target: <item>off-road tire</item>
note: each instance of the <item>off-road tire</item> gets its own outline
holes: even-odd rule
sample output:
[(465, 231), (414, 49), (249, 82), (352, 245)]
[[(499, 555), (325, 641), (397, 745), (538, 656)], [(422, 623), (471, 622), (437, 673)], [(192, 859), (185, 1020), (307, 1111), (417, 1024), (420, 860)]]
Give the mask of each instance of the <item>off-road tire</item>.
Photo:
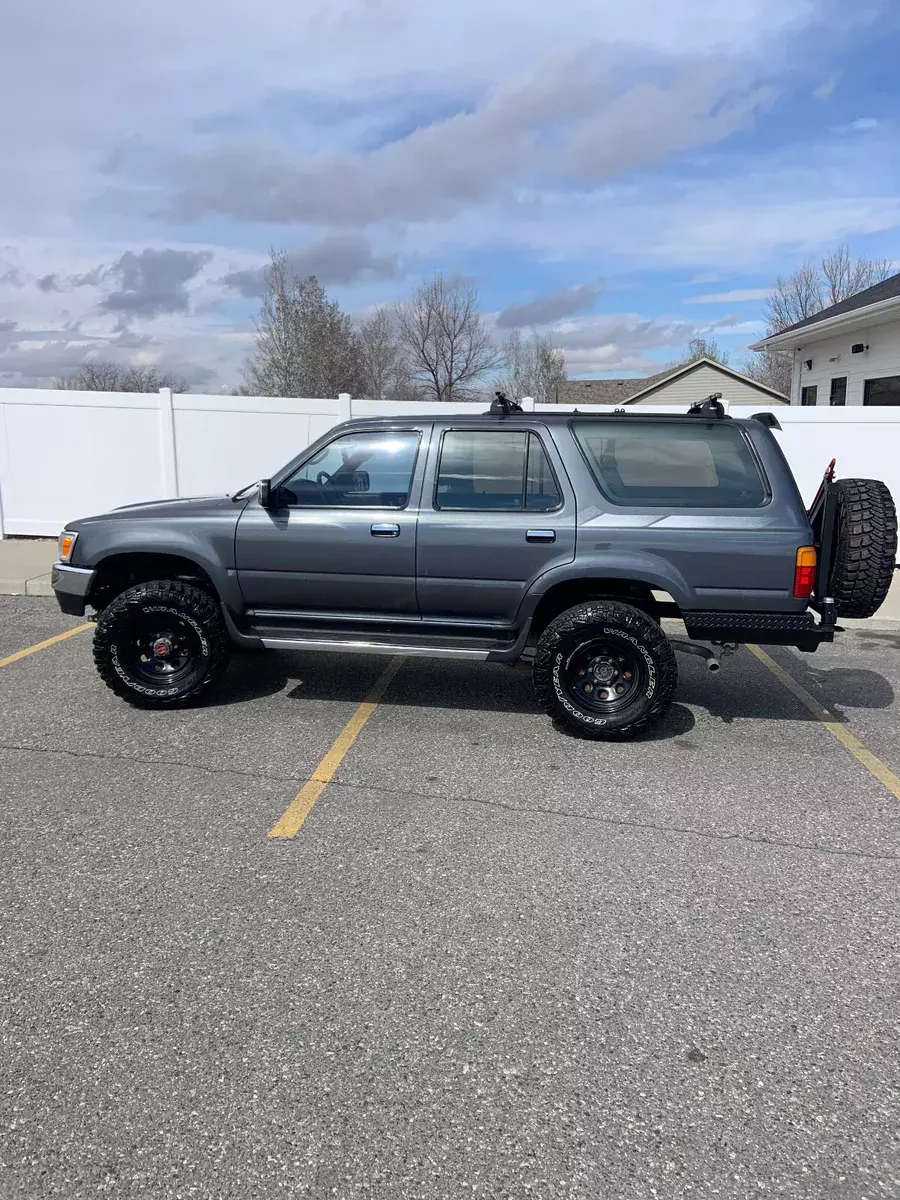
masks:
[[(112, 600), (99, 616), (93, 642), (94, 662), (100, 677), (115, 694), (134, 706), (145, 708), (176, 708), (194, 703), (219, 680), (227, 667), (231, 644), (217, 599), (206, 590), (176, 580), (153, 580), (131, 587)], [(125, 651), (136, 620), (146, 620), (148, 613), (164, 625), (173, 624), (193, 631), (198, 649), (191, 668), (174, 688), (163, 684), (158, 687), (138, 677), (127, 668)]]
[(833, 556), (829, 588), (830, 594), (835, 600), (837, 616), (847, 618), (867, 618), (873, 616), (884, 600), (891, 585), (897, 550), (897, 516), (891, 493), (885, 484), (877, 480), (859, 479), (837, 480), (837, 507)]
[[(594, 740), (627, 740), (641, 735), (664, 717), (672, 702), (677, 684), (678, 674), (674, 651), (658, 622), (634, 606), (614, 601), (591, 601), (576, 606), (564, 612), (549, 624), (543, 632), (536, 647), (532, 679), (537, 704), (551, 717), (558, 728), (573, 735)], [(620, 643), (626, 652), (639, 655), (645, 674), (643, 690), (620, 711), (605, 716), (579, 704), (566, 684), (566, 672), (578, 650), (597, 639), (610, 643)]]

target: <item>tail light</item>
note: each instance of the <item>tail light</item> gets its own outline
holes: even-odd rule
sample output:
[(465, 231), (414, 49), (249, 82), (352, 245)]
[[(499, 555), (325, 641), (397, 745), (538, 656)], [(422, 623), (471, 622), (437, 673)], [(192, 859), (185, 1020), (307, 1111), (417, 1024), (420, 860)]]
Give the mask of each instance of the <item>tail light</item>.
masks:
[(797, 549), (793, 592), (794, 598), (809, 598), (814, 591), (817, 571), (817, 553), (815, 547), (808, 546)]

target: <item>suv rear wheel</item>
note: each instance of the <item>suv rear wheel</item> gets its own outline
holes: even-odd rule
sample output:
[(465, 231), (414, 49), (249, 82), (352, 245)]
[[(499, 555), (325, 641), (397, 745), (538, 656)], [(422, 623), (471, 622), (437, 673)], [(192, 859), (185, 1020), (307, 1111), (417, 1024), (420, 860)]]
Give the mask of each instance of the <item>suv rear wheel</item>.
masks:
[(533, 682), (537, 701), (561, 728), (578, 736), (600, 740), (622, 740), (640, 735), (663, 717), (670, 707), (678, 681), (674, 650), (657, 622), (633, 606), (612, 601), (597, 601), (581, 604), (564, 612), (546, 627), (537, 645), (533, 670)]
[(125, 700), (139, 707), (171, 708), (193, 702), (222, 676), (229, 660), (230, 642), (217, 600), (202, 588), (172, 580), (153, 580), (130, 588), (111, 601), (98, 618), (93, 649), (97, 671), (110, 689)]

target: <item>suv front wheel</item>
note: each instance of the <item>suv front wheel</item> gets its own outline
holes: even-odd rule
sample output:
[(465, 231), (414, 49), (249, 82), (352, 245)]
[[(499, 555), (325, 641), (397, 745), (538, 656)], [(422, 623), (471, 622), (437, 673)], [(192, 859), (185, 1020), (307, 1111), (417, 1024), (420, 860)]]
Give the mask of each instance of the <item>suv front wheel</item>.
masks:
[(230, 641), (217, 600), (204, 589), (175, 580), (155, 580), (133, 586), (114, 599), (99, 616), (94, 639), (94, 661), (101, 678), (114, 693), (138, 707), (171, 708), (193, 702), (223, 675), (229, 658)]
[(673, 648), (657, 622), (633, 606), (613, 601), (594, 601), (578, 605), (561, 614), (546, 627), (537, 645), (533, 670), (533, 682), (537, 701), (559, 727), (578, 736), (599, 740), (622, 740), (640, 735), (663, 717), (671, 705), (677, 684), (677, 668)]

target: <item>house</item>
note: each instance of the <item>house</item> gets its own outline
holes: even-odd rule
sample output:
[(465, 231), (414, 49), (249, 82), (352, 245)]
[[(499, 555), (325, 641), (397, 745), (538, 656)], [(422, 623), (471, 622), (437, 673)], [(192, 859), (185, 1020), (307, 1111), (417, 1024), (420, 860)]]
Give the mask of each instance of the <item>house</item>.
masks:
[(746, 376), (709, 358), (702, 358), (693, 362), (669, 369), (649, 377), (634, 379), (569, 380), (559, 388), (558, 403), (581, 405), (592, 404), (613, 405), (689, 405), (717, 392), (732, 405), (770, 406), (789, 403), (785, 396)]
[(793, 374), (791, 403), (797, 405), (869, 406), (900, 405), (900, 274), (897, 274), (762, 341), (752, 348), (785, 351), (793, 355)]

